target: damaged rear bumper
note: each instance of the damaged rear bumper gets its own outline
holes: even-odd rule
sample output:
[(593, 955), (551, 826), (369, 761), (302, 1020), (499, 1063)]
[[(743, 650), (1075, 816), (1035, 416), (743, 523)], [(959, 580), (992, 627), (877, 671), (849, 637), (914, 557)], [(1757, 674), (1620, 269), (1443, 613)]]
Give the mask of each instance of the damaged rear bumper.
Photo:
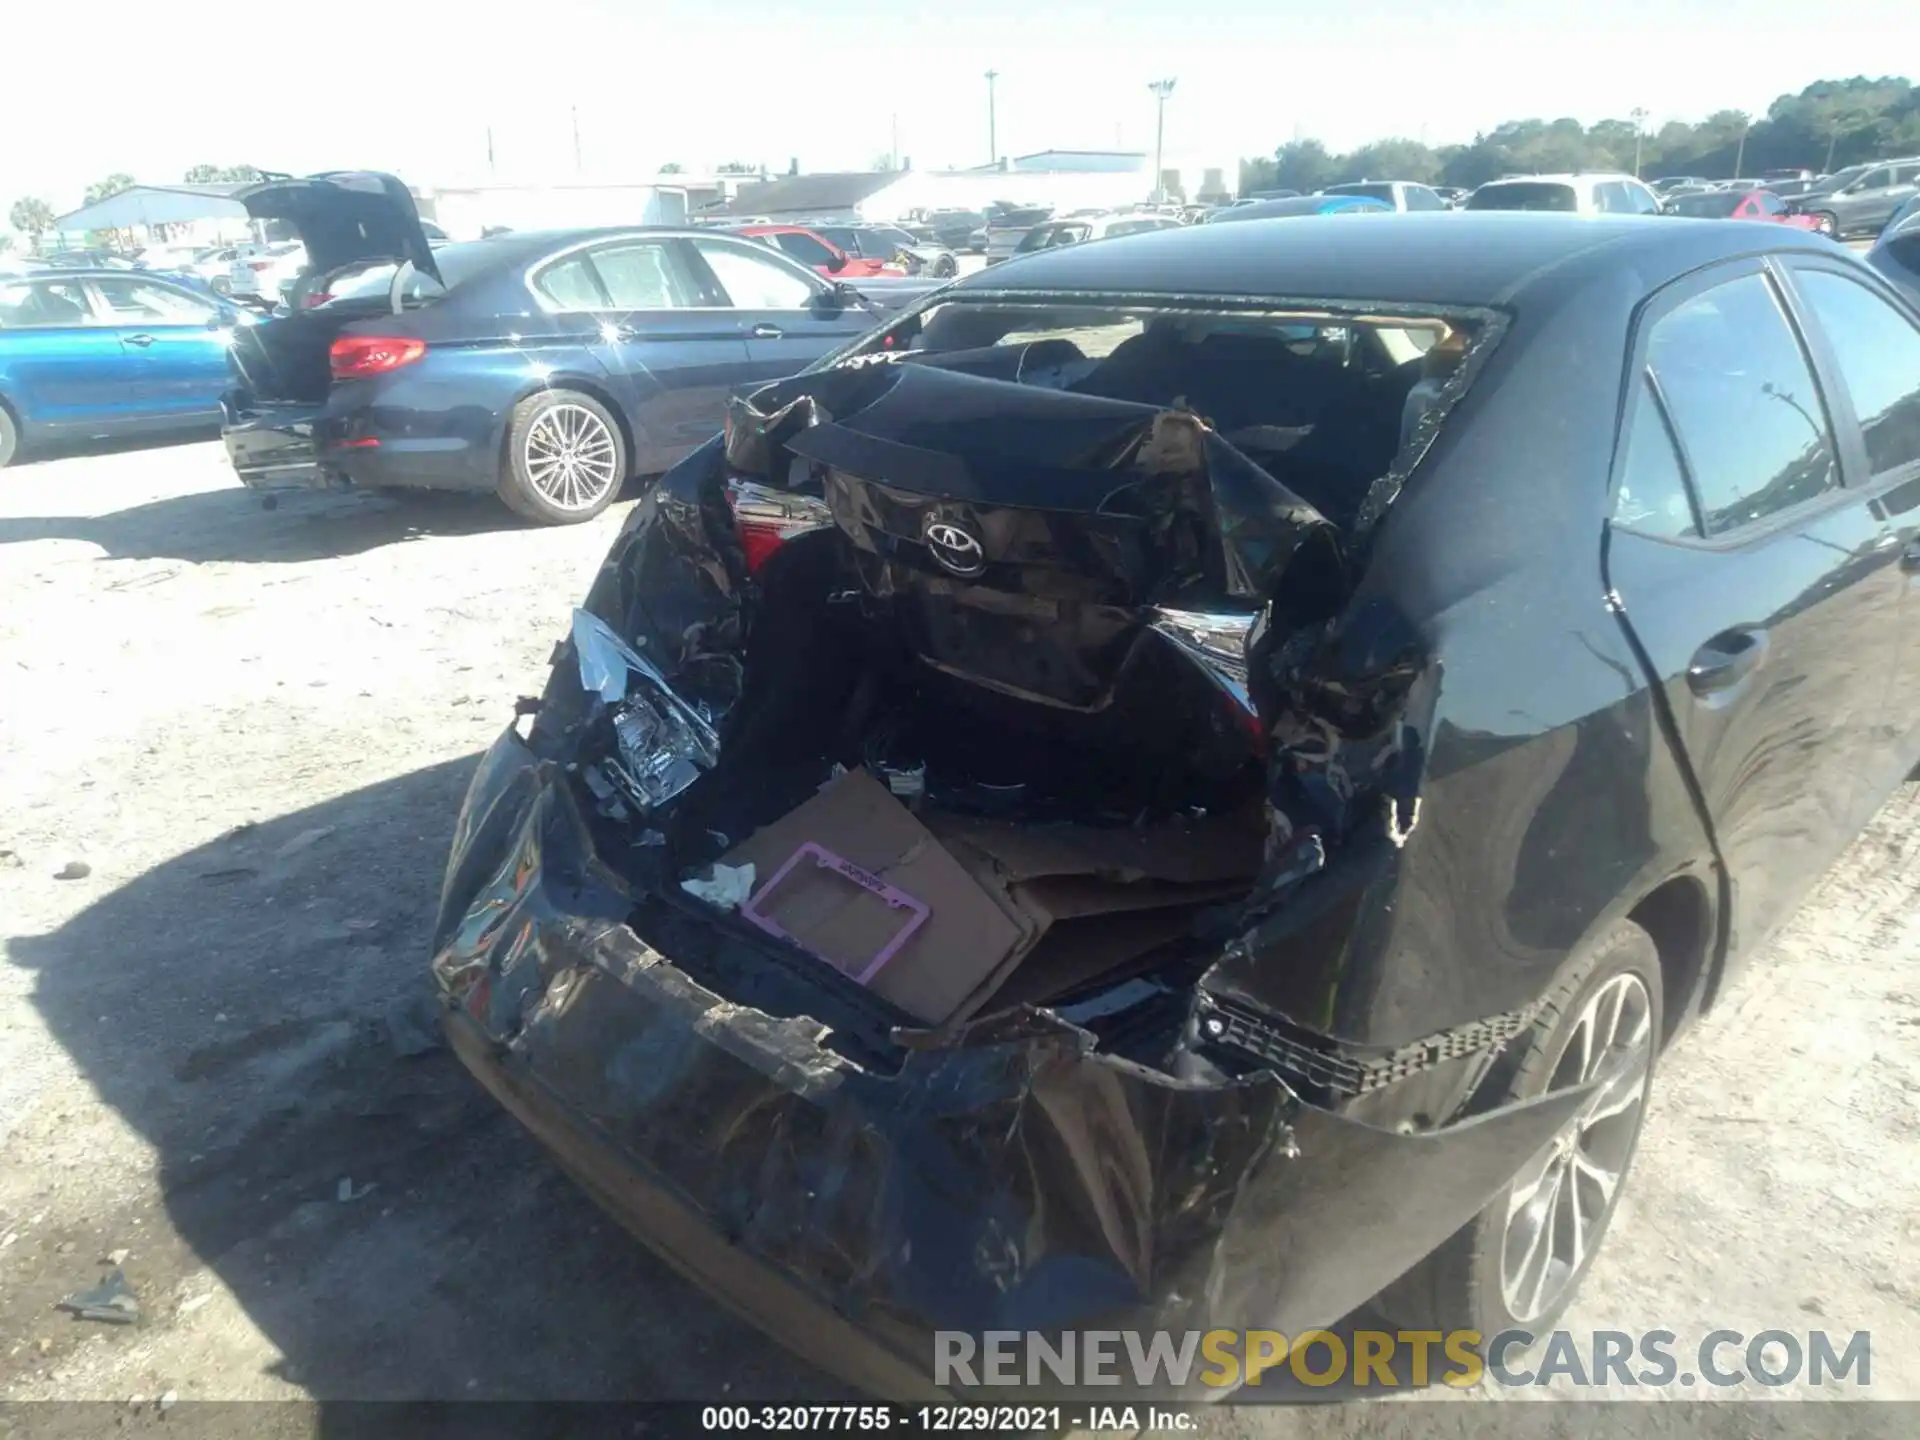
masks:
[[(951, 1049), (907, 1052), (894, 1073), (865, 1068), (829, 1046), (825, 1026), (731, 1003), (650, 946), (625, 922), (633, 901), (595, 847), (566, 775), (508, 730), (482, 760), (459, 819), (436, 931), (434, 965), (458, 1056), (605, 1208), (677, 1268), (808, 1360), (884, 1398), (908, 1400), (931, 1393), (936, 1332), (1119, 1330), (1300, 1329), (1333, 1322), (1363, 1303), (1481, 1209), (1581, 1103), (1583, 1092), (1563, 1092), (1427, 1134), (1397, 1134), (1306, 1104), (1272, 1072), (1220, 1083), (1183, 1081), (1094, 1051), (1092, 1036), (1039, 1010), (978, 1024)], [(1212, 1397), (1195, 1378), (1185, 1392), (1161, 1385), (1145, 1393)]]

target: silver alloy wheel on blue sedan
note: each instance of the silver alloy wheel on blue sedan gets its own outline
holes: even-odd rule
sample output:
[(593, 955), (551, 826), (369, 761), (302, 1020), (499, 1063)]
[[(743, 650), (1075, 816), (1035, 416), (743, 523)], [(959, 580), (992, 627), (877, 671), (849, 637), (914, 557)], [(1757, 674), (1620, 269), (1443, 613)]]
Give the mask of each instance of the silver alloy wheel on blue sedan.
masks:
[(512, 509), (531, 519), (550, 524), (579, 523), (599, 513), (616, 497), (627, 474), (627, 450), (622, 430), (612, 414), (594, 396), (567, 390), (540, 391), (518, 403), (513, 413), (498, 493)]
[(579, 404), (565, 403), (549, 407), (536, 418), (523, 441), (524, 459), (531, 482), (558, 508), (570, 512), (591, 509), (618, 481), (616, 447), (611, 427), (594, 412)]

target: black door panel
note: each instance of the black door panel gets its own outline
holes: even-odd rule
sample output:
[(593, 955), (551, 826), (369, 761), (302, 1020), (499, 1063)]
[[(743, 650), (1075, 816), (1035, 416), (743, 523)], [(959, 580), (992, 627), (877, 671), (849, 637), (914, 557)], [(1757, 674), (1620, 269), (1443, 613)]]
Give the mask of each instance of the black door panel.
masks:
[(1872, 496), (1846, 487), (1826, 397), (1780, 293), (1758, 264), (1744, 264), (1687, 285), (1643, 320), (1608, 545), (1608, 579), (1659, 684), (1705, 803), (1730, 886), (1733, 950), (1748, 952), (1787, 916), (1878, 805), (1886, 676), (1897, 655), (1900, 622), (1895, 537)]

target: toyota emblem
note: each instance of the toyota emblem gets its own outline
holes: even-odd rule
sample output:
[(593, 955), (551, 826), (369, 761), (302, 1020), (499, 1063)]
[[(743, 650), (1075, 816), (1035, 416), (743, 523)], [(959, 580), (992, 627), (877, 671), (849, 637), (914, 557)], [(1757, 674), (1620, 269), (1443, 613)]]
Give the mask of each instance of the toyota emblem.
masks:
[(987, 565), (981, 540), (961, 525), (945, 521), (929, 521), (923, 531), (923, 538), (931, 555), (940, 566), (956, 576), (972, 577), (983, 573)]

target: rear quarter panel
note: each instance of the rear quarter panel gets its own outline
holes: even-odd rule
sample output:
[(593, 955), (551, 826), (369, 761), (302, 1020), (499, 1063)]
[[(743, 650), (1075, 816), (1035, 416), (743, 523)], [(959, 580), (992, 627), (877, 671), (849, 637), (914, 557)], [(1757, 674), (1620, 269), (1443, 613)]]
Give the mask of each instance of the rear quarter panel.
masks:
[(1670, 875), (1709, 870), (1711, 847), (1635, 656), (1607, 603), (1601, 549), (1632, 288), (1559, 297), (1546, 316), (1520, 315), (1389, 511), (1347, 618), (1356, 666), (1372, 647), (1361, 633), (1369, 623), (1417, 635), (1425, 660), (1404, 710), (1425, 751), (1418, 815), (1403, 844), (1356, 840), (1258, 934), (1260, 943), (1218, 967), (1208, 986), (1353, 1044), (1391, 1046), (1526, 1006), (1550, 988), (1574, 951)]
[(427, 340), (425, 360), (375, 381), (336, 385), (328, 409), (340, 416), (355, 410), (383, 434), (470, 447), (477, 465), (501, 454), (513, 409), (522, 399), (543, 389), (575, 389), (597, 396), (630, 428), (634, 395), (606, 364), (606, 345), (592, 316), (554, 316), (535, 306), (516, 269), (456, 291), (443, 302), (395, 317), (372, 317), (348, 327), (355, 333), (405, 333)]

